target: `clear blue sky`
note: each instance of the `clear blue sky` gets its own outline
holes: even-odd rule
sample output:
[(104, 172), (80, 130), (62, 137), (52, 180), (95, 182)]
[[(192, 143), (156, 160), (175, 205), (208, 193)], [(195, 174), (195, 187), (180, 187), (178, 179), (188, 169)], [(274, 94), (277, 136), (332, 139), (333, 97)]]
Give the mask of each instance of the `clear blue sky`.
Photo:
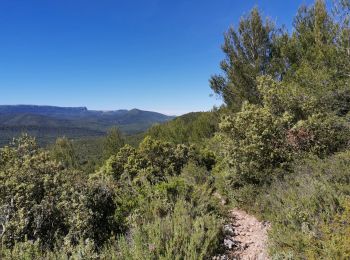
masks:
[(177, 115), (191, 111), (200, 111), (209, 110), (215, 104), (220, 104), (219, 100), (209, 96), (211, 92), (208, 81), (212, 74), (219, 72), (219, 63), (223, 56), (220, 49), (223, 39), (223, 34), (229, 26), (238, 22), (240, 17), (256, 5), (268, 16), (280, 25), (285, 24), (289, 27), (299, 5), (313, 1), (309, 0), (143, 0), (0, 0), (0, 104), (28, 104), (70, 106), (86, 106), (90, 109), (108, 110), (137, 108)]

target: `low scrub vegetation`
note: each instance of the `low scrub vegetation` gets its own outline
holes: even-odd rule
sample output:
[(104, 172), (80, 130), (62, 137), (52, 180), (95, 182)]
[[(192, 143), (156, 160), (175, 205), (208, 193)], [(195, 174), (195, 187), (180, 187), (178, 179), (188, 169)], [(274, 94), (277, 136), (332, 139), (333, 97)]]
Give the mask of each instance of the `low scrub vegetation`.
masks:
[[(349, 112), (350, 106), (349, 1), (340, 1), (333, 12), (329, 12), (324, 1), (316, 0), (312, 6), (300, 8), (295, 18), (294, 29), (291, 34), (275, 27), (269, 20), (264, 21), (256, 8), (240, 20), (238, 31), (232, 28), (226, 33), (223, 48), (225, 59), (221, 62), (222, 74), (213, 76), (210, 81), (212, 90), (223, 99), (225, 105), (210, 112), (190, 114), (153, 127), (131, 147), (117, 129), (112, 129), (96, 150), (90, 146), (84, 160), (89, 162), (82, 163), (81, 147), (65, 138), (58, 139), (55, 145), (48, 149), (39, 148), (34, 140), (26, 135), (0, 150), (0, 189), (1, 259), (208, 259), (222, 252), (222, 225), (227, 219), (228, 207), (240, 207), (271, 223), (269, 234), (269, 251), (272, 259), (350, 259), (350, 133)], [(227, 199), (229, 205), (223, 206), (218, 197)]]

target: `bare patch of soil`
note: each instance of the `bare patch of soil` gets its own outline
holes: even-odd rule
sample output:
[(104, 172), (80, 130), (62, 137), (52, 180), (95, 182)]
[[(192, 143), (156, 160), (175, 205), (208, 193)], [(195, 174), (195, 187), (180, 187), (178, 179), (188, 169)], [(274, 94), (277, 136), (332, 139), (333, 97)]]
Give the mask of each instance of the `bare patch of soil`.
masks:
[(233, 209), (230, 213), (231, 217), (231, 221), (224, 226), (224, 233), (225, 235), (223, 243), (226, 251), (224, 255), (217, 256), (213, 257), (213, 260), (239, 259), (244, 260), (265, 260), (269, 259), (267, 251), (267, 232), (270, 226), (269, 222), (261, 222), (253, 216), (248, 214), (244, 211), (237, 209)]

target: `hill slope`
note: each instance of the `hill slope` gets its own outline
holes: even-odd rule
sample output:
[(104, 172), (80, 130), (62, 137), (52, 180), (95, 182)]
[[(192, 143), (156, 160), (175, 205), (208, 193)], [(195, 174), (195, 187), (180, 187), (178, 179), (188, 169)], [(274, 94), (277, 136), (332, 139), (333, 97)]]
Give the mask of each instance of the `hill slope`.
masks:
[(113, 126), (117, 126), (126, 134), (134, 134), (142, 132), (146, 130), (154, 124), (170, 121), (173, 117), (154, 112), (138, 110), (139, 109), (126, 110), (104, 111), (89, 110), (85, 107), (62, 107), (48, 106), (20, 105), (8, 106), (2, 105), (0, 108), (0, 145), (7, 143), (12, 137), (17, 136), (24, 132), (37, 137), (41, 143), (46, 143), (52, 141), (57, 137), (64, 135), (70, 138), (76, 138), (100, 136), (104, 134), (107, 129)]

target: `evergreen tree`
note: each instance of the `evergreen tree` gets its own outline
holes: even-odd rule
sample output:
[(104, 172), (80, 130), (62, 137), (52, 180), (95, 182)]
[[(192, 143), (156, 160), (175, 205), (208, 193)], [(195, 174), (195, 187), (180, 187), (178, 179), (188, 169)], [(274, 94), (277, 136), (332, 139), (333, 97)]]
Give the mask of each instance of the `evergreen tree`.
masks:
[(64, 137), (60, 138), (57, 138), (56, 142), (53, 147), (51, 151), (51, 154), (53, 158), (60, 162), (67, 168), (76, 168), (78, 165), (78, 158), (72, 143), (68, 138)]
[[(350, 108), (349, 104), (350, 98), (349, 86), (350, 82), (350, 57), (348, 53), (349, 29), (349, 24), (346, 22), (349, 18), (349, 14), (344, 16), (348, 18), (342, 18), (343, 22), (340, 23), (337, 18), (329, 13), (323, 0), (317, 0), (313, 6), (309, 7), (301, 7), (294, 21), (294, 31), (287, 44), (282, 46), (281, 51), (286, 58), (287, 72), (285, 79), (286, 83), (296, 85), (301, 96), (304, 96), (306, 100), (311, 100), (314, 107), (321, 111), (334, 111), (339, 115), (344, 115), (348, 112)], [(338, 14), (346, 12), (346, 5), (342, 5), (342, 9), (337, 11)]]
[(211, 87), (214, 92), (223, 98), (224, 102), (231, 108), (238, 109), (241, 107), (243, 101), (247, 100), (252, 103), (260, 103), (260, 98), (256, 88), (257, 84), (256, 80), (257, 76), (269, 74), (275, 74), (276, 70), (276, 64), (272, 61), (274, 49), (274, 40), (277, 34), (273, 24), (269, 20), (263, 21), (258, 9), (254, 8), (246, 18), (241, 19), (237, 31), (232, 26), (225, 35), (224, 43), (222, 49), (226, 57), (221, 63), (221, 68), (225, 75), (214, 75), (210, 80)]
[(105, 138), (104, 139), (103, 145), (104, 155), (105, 158), (109, 158), (112, 155), (117, 154), (120, 149), (121, 148), (125, 145), (125, 141), (123, 135), (120, 130), (116, 127), (110, 128)]

